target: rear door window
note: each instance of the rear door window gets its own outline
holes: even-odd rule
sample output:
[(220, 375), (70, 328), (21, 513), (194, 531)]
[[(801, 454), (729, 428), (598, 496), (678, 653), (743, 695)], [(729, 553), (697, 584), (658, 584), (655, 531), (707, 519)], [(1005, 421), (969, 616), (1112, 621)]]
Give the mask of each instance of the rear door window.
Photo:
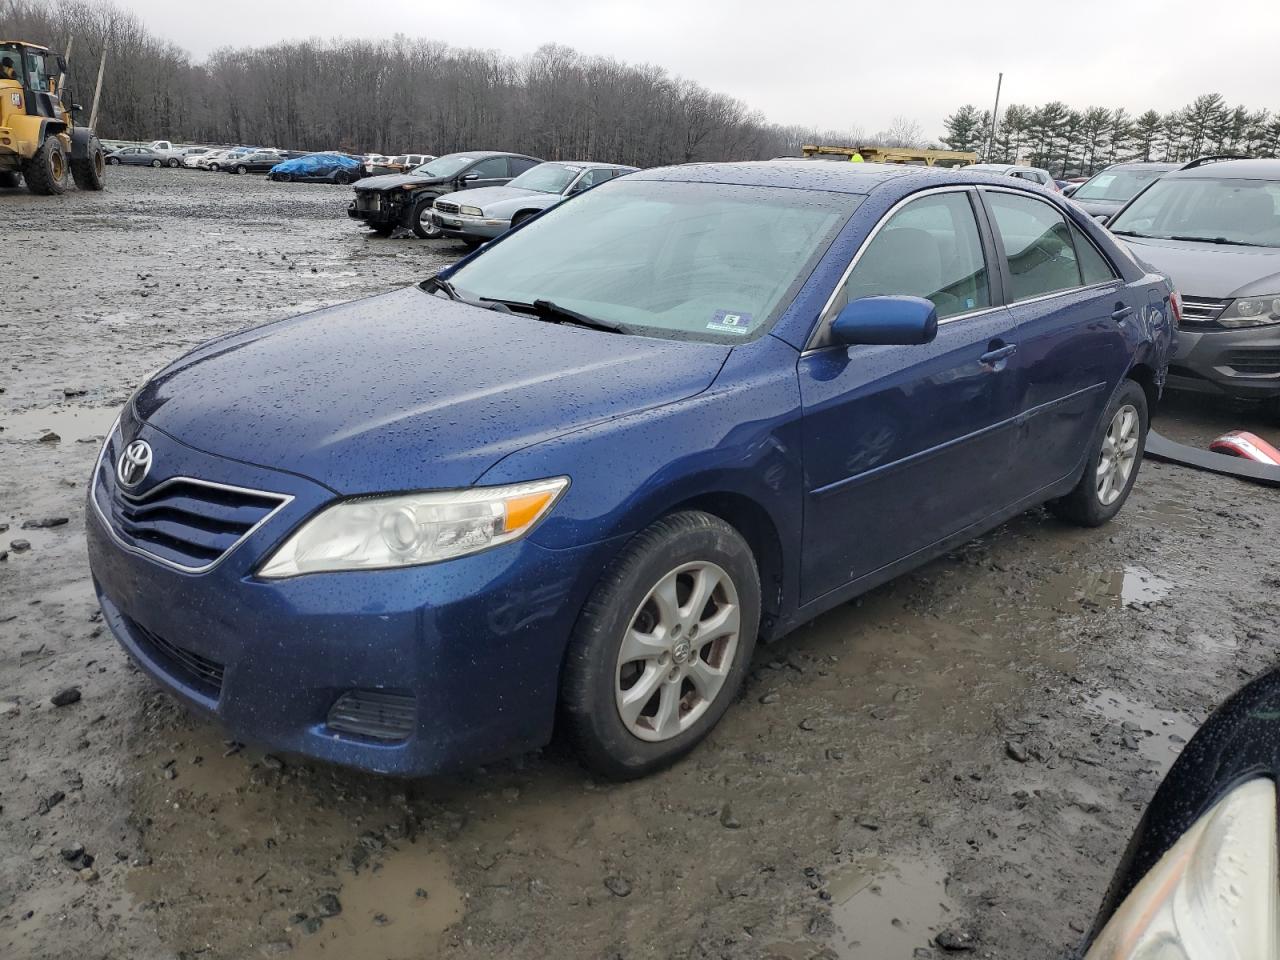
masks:
[(951, 191), (917, 198), (893, 214), (863, 251), (845, 286), (846, 302), (870, 296), (903, 295), (922, 297), (934, 303), (939, 319), (990, 306), (988, 274), (974, 212), (967, 191)]
[(1083, 284), (1087, 286), (1107, 282), (1116, 279), (1117, 274), (1111, 265), (1079, 228), (1072, 224), (1070, 228), (1079, 262)]
[(513, 157), (508, 158), (512, 178), (518, 176), (538, 165), (539, 161), (532, 160), (527, 158)]
[(477, 163), (468, 171), (468, 175), (474, 175), (483, 180), (507, 178), (507, 159), (503, 157), (491, 157)]
[(1071, 233), (1065, 218), (1052, 205), (1032, 197), (997, 191), (987, 191), (985, 195), (1007, 263), (1010, 280), (1009, 300), (1014, 301), (1030, 299), (1081, 286), (1081, 273)]

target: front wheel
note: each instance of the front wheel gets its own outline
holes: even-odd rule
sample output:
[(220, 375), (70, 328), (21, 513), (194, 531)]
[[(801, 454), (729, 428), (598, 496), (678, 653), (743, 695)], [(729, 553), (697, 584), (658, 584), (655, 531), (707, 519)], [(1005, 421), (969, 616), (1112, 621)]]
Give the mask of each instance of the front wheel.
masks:
[(439, 225), (434, 222), (431, 217), (431, 211), (434, 198), (428, 197), (418, 202), (412, 210), (411, 228), (417, 237), (425, 239), (435, 239), (442, 236), (442, 231)]
[(53, 195), (65, 193), (67, 185), (69, 164), (66, 152), (60, 140), (55, 136), (48, 136), (34, 155), (25, 165), (23, 172), (28, 188), (35, 195)]
[(1061, 519), (1080, 526), (1095, 527), (1108, 522), (1118, 514), (1128, 497), (1136, 480), (1144, 453), (1149, 421), (1147, 398), (1142, 386), (1131, 380), (1125, 380), (1106, 409), (1091, 442), (1090, 455), (1079, 483), (1069, 494), (1047, 505)]
[(243, 165), (237, 165), (235, 168), (235, 173), (238, 175), (243, 175), (247, 173), (247, 168)]
[(112, 157), (107, 157), (106, 162), (110, 165), (119, 165), (120, 162), (118, 158)]
[(733, 527), (713, 515), (692, 511), (673, 514), (642, 530), (606, 569), (584, 607), (570, 641), (562, 686), (562, 702), (570, 735), (585, 766), (615, 780), (644, 776), (672, 763), (697, 745), (720, 720), (739, 690), (750, 663), (761, 615), (758, 567), (749, 545)]

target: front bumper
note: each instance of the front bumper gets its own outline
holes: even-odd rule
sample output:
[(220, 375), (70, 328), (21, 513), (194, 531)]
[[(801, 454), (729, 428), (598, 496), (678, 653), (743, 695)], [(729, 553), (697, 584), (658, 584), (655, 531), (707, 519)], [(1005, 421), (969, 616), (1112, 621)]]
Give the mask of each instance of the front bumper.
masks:
[[(519, 753), (546, 743), (552, 730), (562, 654), (586, 593), (614, 544), (607, 542), (564, 551), (542, 548), (528, 540), (438, 565), (391, 570), (330, 573), (267, 581), (253, 575), (257, 565), (301, 521), (333, 497), (325, 488), (293, 476), (226, 461), (195, 451), (142, 424), (126, 433), (151, 443), (157, 464), (216, 482), (273, 490), (294, 498), (205, 574), (185, 573), (131, 548), (108, 528), (106, 519), (90, 504), (86, 527), (91, 572), (105, 621), (122, 646), (151, 678), (198, 712), (213, 716), (238, 740), (384, 774), (418, 776)], [(397, 739), (374, 739), (332, 727), (330, 710), (352, 690), (397, 695), (412, 705), (411, 719)]]
[(1280, 396), (1280, 325), (1248, 329), (1214, 330), (1183, 326), (1178, 332), (1177, 349), (1171, 362), (1167, 384), (1171, 389), (1255, 399), (1266, 399)]
[(511, 221), (494, 218), (477, 217), (468, 215), (443, 213), (433, 210), (432, 219), (445, 236), (461, 239), (495, 239), (511, 229)]
[(359, 197), (348, 205), (347, 215), (353, 219), (365, 222), (372, 226), (381, 226), (406, 225), (407, 212), (412, 205), (401, 202), (384, 193), (372, 193), (367, 197)]

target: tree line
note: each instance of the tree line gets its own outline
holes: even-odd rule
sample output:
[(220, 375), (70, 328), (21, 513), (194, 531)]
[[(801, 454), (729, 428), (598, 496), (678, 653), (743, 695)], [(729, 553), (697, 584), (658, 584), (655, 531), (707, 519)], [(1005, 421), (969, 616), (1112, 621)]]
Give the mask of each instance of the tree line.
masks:
[[(259, 145), (306, 150), (443, 153), (478, 148), (509, 149), (549, 159), (586, 158), (645, 166), (673, 163), (795, 155), (804, 142), (850, 134), (775, 125), (740, 101), (655, 66), (629, 64), (551, 44), (519, 59), (495, 51), (457, 48), (435, 39), (399, 36), (386, 40), (301, 40), (251, 48), (220, 49), (200, 63), (172, 43), (151, 33), (137, 15), (102, 0), (0, 0), (0, 36), (27, 39), (70, 54), (69, 89), (87, 111), (102, 50), (108, 51), (96, 129), (103, 138)], [(913, 133), (910, 121), (895, 122), (887, 137)]]
[(987, 162), (1020, 163), (1046, 168), (1058, 176), (1089, 175), (1112, 163), (1128, 160), (1182, 162), (1210, 154), (1261, 157), (1280, 157), (1280, 114), (1228, 104), (1220, 94), (1203, 94), (1184, 107), (1164, 114), (1150, 109), (1134, 117), (1123, 108), (1090, 107), (1078, 111), (1059, 101), (1031, 107), (1012, 104), (1003, 111), (991, 140), (991, 113), (967, 103), (946, 118), (943, 142), (949, 149), (974, 150)]

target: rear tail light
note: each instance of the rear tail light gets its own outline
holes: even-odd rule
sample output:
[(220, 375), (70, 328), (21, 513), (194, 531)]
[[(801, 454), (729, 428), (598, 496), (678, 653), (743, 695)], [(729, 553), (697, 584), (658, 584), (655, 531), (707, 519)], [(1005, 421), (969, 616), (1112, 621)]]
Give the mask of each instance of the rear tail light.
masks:
[(1183, 307), (1181, 294), (1176, 290), (1172, 290), (1170, 297), (1170, 304), (1173, 322), (1175, 328), (1180, 328), (1183, 314)]

